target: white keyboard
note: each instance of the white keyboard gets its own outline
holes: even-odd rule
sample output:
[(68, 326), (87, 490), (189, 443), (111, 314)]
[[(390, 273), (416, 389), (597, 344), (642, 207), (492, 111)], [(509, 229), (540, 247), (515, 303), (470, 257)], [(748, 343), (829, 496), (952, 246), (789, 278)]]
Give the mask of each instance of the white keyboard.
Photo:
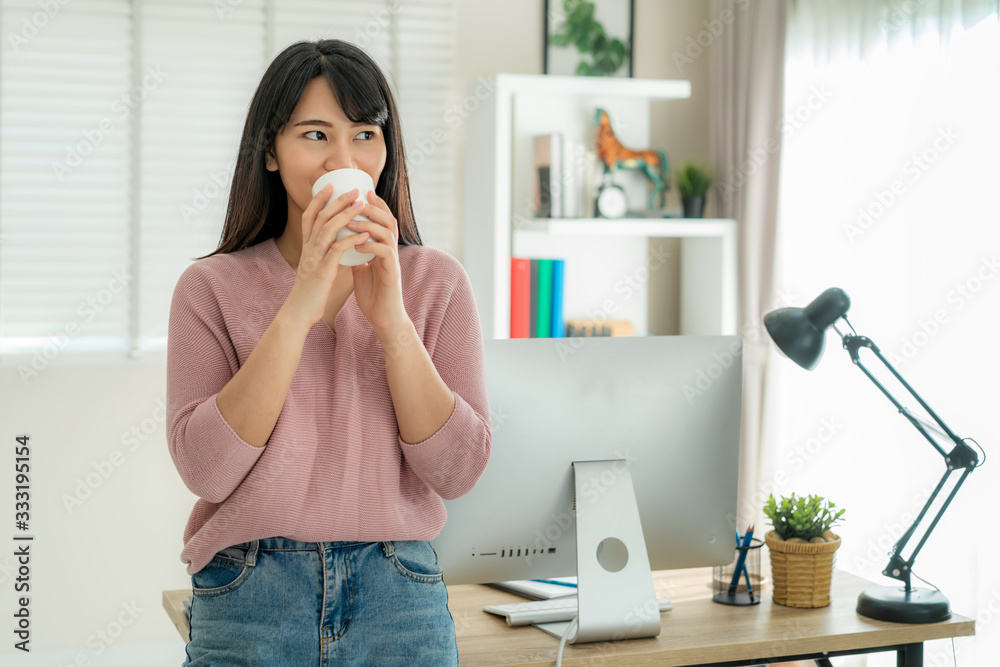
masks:
[[(576, 616), (578, 608), (576, 596), (564, 597), (544, 600), (484, 606), (483, 611), (506, 617), (509, 626), (518, 626), (565, 621), (570, 621)], [(657, 598), (660, 612), (672, 610), (672, 604), (670, 600)]]

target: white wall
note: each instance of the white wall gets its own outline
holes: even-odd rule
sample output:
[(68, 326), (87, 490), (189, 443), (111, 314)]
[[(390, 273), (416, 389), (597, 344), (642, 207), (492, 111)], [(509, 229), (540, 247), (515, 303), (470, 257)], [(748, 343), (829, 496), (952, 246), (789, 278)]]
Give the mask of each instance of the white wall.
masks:
[[(71, 664), (81, 655), (80, 664), (108, 665), (105, 635), (115, 648), (137, 642), (173, 642), (174, 652), (166, 664), (179, 665), (183, 658), (183, 644), (162, 610), (161, 590), (191, 585), (179, 558), (182, 530), (195, 498), (181, 483), (167, 451), (164, 430), (165, 369), (162, 363), (131, 362), (100, 366), (65, 365), (59, 357), (36, 375), (23, 376), (17, 367), (0, 369), (3, 451), (0, 493), (8, 527), (14, 522), (14, 436), (28, 433), (31, 452), (30, 527), (30, 600), (32, 651), (69, 650), (55, 663), (51, 656), (37, 664)], [(12, 536), (20, 533), (9, 527), (0, 559), (0, 617), (6, 619), (5, 636), (10, 637), (15, 606), (14, 580), (18, 576)], [(7, 664), (13, 642), (5, 640), (0, 648), (0, 662)], [(18, 652), (16, 664), (33, 664)]]
[[(13, 521), (13, 438), (18, 434), (29, 433), (32, 452), (31, 531), (33, 535), (31, 569), (32, 656), (13, 651), (9, 640), (0, 645), (0, 662), (5, 664), (76, 665), (180, 665), (184, 646), (161, 606), (161, 591), (189, 587), (190, 581), (179, 558), (184, 525), (195, 499), (178, 478), (166, 448), (162, 407), (165, 396), (165, 371), (162, 361), (124, 362), (108, 366), (69, 365), (58, 357), (38, 374), (25, 379), (8, 360), (0, 370), (0, 434), (5, 455), (0, 461), (0, 510)], [(635, 77), (691, 78), (694, 98), (686, 103), (660, 103), (654, 110), (653, 144), (666, 150), (671, 159), (708, 159), (707, 54), (694, 62), (688, 71), (678, 72), (670, 54), (683, 48), (688, 35), (698, 34), (708, 6), (699, 0), (637, 0)], [(542, 73), (542, 0), (507, 0), (503, 2), (461, 1), (459, 9), (459, 89), (492, 72)], [(0, 558), (0, 617), (5, 618), (4, 633), (9, 638), (15, 599), (13, 584), (16, 573), (12, 547), (3, 546)], [(128, 648), (141, 643), (150, 647), (140, 660)], [(87, 497), (68, 509), (64, 501), (78, 493)], [(109, 651), (99, 633), (116, 636)], [(462, 211), (460, 188), (455, 212)]]

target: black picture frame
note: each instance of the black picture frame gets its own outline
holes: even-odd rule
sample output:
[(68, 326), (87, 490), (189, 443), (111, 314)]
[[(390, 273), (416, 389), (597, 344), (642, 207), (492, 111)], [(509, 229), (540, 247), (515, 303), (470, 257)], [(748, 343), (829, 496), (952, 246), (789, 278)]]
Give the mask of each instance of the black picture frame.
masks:
[[(593, 58), (584, 56), (575, 46), (559, 47), (553, 46), (551, 42), (552, 35), (559, 31), (565, 22), (564, 0), (545, 0), (543, 40), (543, 70), (545, 74), (566, 76), (581, 75), (577, 68), (583, 60), (592, 66), (596, 63)], [(624, 63), (614, 73), (598, 75), (631, 79), (633, 75), (634, 49), (633, 39), (634, 29), (634, 0), (579, 0), (594, 5), (594, 19), (601, 24), (609, 38), (621, 40), (625, 44), (626, 54)]]

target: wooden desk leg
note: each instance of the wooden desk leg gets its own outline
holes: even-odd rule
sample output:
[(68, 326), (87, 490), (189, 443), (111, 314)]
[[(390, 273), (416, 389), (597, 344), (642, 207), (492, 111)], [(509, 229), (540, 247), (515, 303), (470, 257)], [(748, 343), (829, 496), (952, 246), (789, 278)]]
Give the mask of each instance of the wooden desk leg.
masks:
[(819, 658), (815, 660), (816, 667), (832, 667), (832, 662), (827, 658)]
[(902, 646), (897, 651), (897, 667), (923, 667), (924, 663), (923, 658), (923, 643), (915, 643)]

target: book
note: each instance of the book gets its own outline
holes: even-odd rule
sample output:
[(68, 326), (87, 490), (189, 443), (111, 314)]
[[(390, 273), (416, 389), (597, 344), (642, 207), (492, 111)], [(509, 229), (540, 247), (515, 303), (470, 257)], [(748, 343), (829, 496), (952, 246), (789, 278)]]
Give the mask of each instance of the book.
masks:
[(529, 310), (531, 303), (531, 273), (530, 260), (523, 258), (517, 258), (511, 257), (511, 289), (510, 338), (530, 338), (530, 315)]
[(563, 337), (567, 335), (564, 313), (565, 259), (511, 257), (510, 330), (510, 338)]
[(538, 259), (529, 259), (530, 272), (529, 285), (529, 337), (537, 337), (537, 306), (538, 284)]
[(631, 322), (624, 320), (597, 320), (575, 319), (566, 322), (566, 337), (600, 337), (604, 336), (617, 337), (626, 337), (634, 335), (634, 327)]
[(551, 337), (556, 338), (565, 337), (565, 323), (563, 313), (563, 303), (564, 283), (565, 259), (554, 259), (552, 266), (552, 280)]
[(538, 259), (537, 299), (536, 330), (536, 338), (550, 338), (552, 331), (552, 277), (553, 259)]
[(565, 216), (563, 196), (563, 142), (561, 134), (537, 135), (534, 140), (536, 173), (535, 194), (535, 216), (539, 218), (560, 218)]

